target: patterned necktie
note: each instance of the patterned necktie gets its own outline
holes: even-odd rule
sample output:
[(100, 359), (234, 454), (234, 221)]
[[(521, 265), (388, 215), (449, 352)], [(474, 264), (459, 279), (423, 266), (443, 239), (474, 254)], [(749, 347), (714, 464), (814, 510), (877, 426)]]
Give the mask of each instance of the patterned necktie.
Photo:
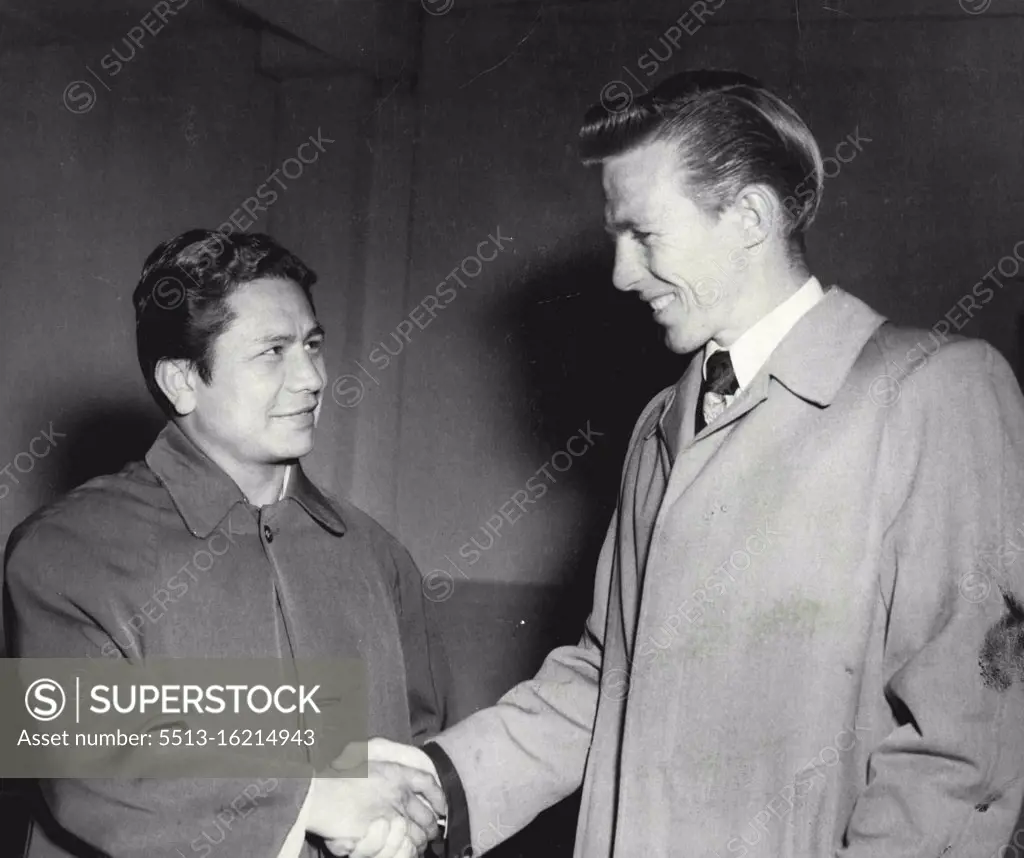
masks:
[(719, 350), (709, 356), (706, 365), (706, 376), (701, 385), (698, 408), (696, 414), (695, 430), (698, 434), (708, 425), (718, 418), (727, 406), (726, 397), (735, 395), (739, 387), (728, 350)]

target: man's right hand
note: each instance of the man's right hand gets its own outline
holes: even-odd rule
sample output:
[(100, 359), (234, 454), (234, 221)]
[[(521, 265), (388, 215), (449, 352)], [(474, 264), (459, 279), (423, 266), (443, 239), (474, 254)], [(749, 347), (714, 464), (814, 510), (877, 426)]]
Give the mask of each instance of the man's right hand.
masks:
[(306, 830), (324, 838), (330, 851), (337, 855), (350, 854), (368, 834), (373, 823), (382, 819), (390, 825), (380, 851), (376, 853), (377, 858), (404, 858), (418, 853), (439, 834), (436, 815), (443, 813), (444, 795), (431, 774), (401, 764), (370, 760), (365, 777), (316, 777)]

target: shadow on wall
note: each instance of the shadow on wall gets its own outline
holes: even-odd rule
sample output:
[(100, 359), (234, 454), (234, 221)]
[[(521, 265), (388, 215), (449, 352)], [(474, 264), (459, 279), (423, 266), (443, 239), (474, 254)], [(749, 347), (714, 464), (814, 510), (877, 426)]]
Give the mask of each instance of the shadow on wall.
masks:
[(98, 407), (85, 407), (63, 419), (67, 426), (68, 441), (54, 450), (60, 455), (54, 465), (57, 496), (61, 495), (95, 477), (118, 472), (129, 462), (143, 459), (147, 451), (166, 422), (155, 406), (145, 407), (140, 404), (123, 404), (105, 403)]
[[(559, 477), (575, 484), (583, 507), (574, 533), (565, 534), (559, 563), (564, 571), (564, 587), (533, 587), (499, 584), (465, 586), (443, 610), (446, 623), (458, 623), (466, 637), (453, 652), (473, 653), (472, 664), (457, 665), (456, 676), (477, 675), (464, 681), (477, 706), (487, 705), (516, 683), (533, 676), (550, 649), (578, 641), (592, 603), (595, 566), (608, 523), (617, 501), (621, 470), (632, 429), (644, 406), (656, 392), (678, 380), (687, 363), (667, 350), (649, 308), (634, 295), (618, 292), (611, 284), (613, 252), (604, 233), (586, 233), (569, 242), (569, 248), (507, 291), (508, 300), (498, 305), (484, 330), (502, 332), (515, 353), (509, 396), (522, 423), (511, 428), (521, 437), (535, 439), (543, 454), (564, 448), (565, 440), (588, 423), (602, 434), (600, 446)], [(575, 792), (492, 852), (495, 858), (571, 858), (581, 793)]]
[(614, 251), (603, 232), (586, 232), (570, 240), (567, 250), (508, 291), (508, 300), (498, 308), (492, 329), (502, 330), (515, 347), (515, 364), (511, 369), (512, 401), (522, 404), (516, 411), (523, 424), (515, 428), (521, 437), (537, 438), (545, 451), (562, 449), (567, 439), (587, 424), (604, 435), (592, 454), (584, 455), (564, 477), (581, 488), (579, 495), (586, 504), (572, 550), (563, 568), (573, 571), (588, 596), (593, 582), (593, 566), (617, 499), (622, 467), (631, 432), (646, 403), (660, 390), (678, 380), (687, 360), (672, 354), (664, 345), (661, 327), (652, 320), (650, 309), (633, 293), (622, 293), (611, 285)]

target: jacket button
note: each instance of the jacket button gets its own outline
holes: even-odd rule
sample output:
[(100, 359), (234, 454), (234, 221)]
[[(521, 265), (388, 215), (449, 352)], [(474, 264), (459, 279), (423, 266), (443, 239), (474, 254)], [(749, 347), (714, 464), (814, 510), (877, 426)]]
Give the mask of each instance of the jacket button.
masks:
[(273, 541), (273, 533), (268, 525), (264, 524), (264, 535), (267, 542), (270, 543)]

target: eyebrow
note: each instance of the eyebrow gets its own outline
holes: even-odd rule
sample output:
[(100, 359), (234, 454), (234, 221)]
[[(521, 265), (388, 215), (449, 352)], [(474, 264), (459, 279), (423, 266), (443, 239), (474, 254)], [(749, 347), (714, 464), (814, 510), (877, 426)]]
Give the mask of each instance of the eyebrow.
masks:
[(630, 219), (618, 220), (606, 221), (604, 228), (605, 232), (614, 235), (625, 232), (634, 231), (643, 232), (638, 223)]
[[(255, 339), (254, 342), (261, 345), (265, 344), (278, 345), (290, 344), (296, 340), (293, 334), (269, 334)], [(302, 337), (303, 341), (308, 340), (314, 337), (324, 337), (325, 332), (321, 324), (317, 323)]]

